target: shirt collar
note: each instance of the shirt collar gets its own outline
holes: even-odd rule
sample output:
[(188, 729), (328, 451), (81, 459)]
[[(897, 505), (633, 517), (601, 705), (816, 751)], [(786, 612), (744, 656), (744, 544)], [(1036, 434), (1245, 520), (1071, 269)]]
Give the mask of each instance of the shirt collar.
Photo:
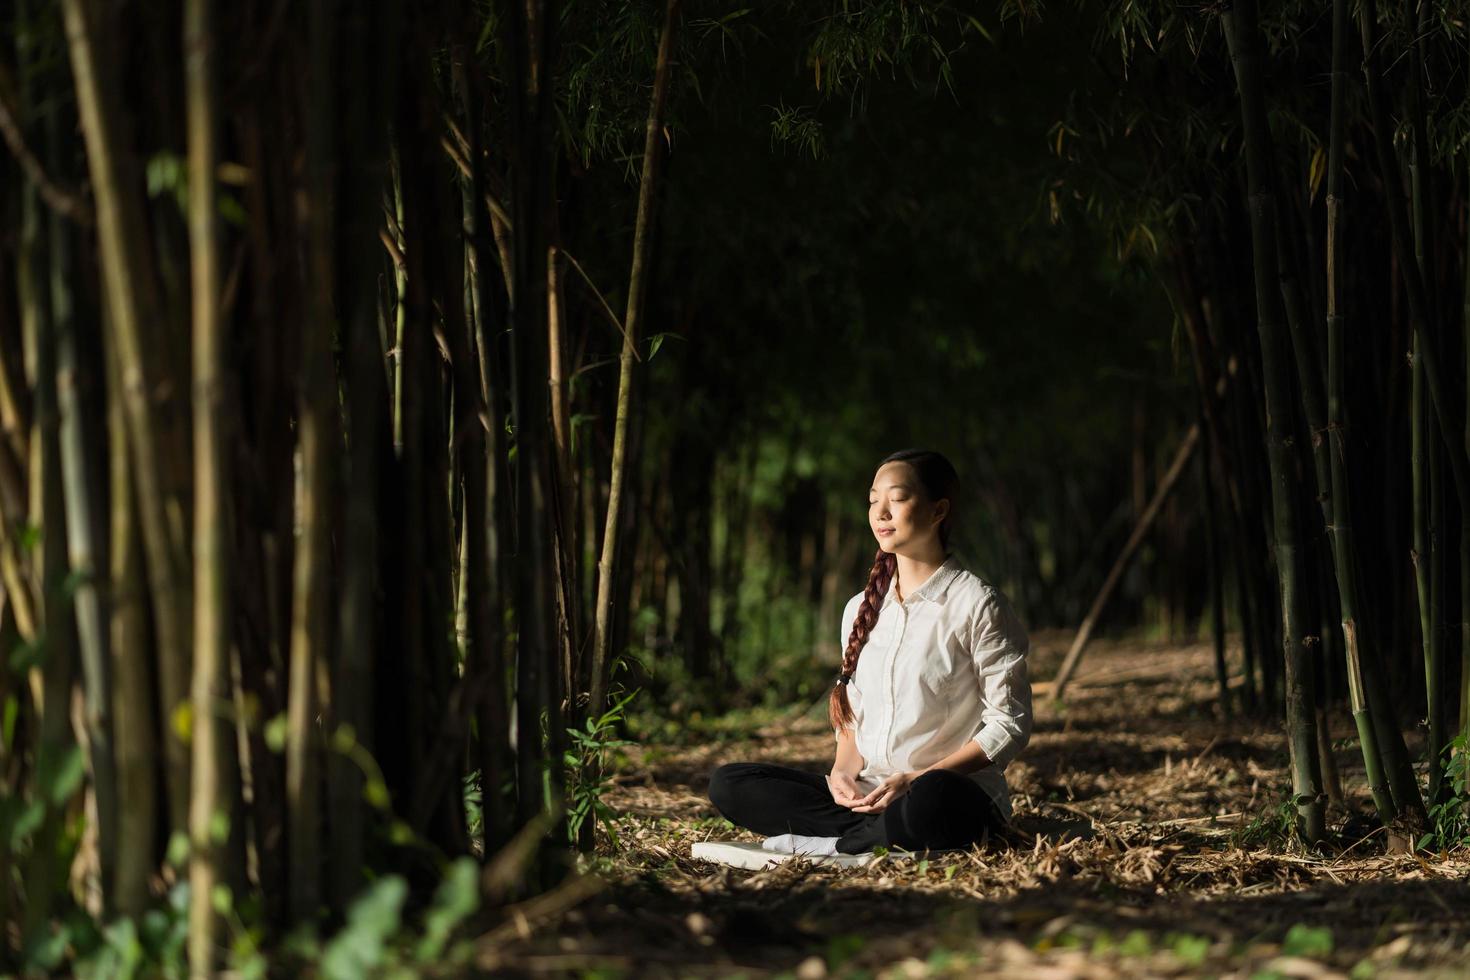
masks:
[[(936, 602), (942, 598), (950, 584), (962, 568), (955, 556), (950, 556), (929, 576), (919, 588), (908, 593), (908, 600), (921, 599)], [(890, 583), (881, 606), (886, 607), (889, 603), (897, 601), (895, 593), (897, 576)]]

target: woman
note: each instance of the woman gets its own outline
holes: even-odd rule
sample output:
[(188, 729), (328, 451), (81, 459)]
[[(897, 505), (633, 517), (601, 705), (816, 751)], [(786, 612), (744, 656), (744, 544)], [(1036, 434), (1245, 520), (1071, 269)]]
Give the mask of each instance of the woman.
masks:
[(866, 589), (848, 602), (841, 621), (845, 645), (840, 674), (828, 700), (836, 740), (835, 760), (826, 778), (775, 764), (733, 763), (721, 766), (711, 777), (709, 799), (728, 820), (768, 837), (767, 850), (812, 855), (855, 854), (881, 845), (912, 850), (965, 848), (1004, 826), (1012, 811), (1003, 770), (1029, 740), (1032, 718), (1026, 633), (1005, 596), (958, 564), (948, 551), (958, 479), (952, 464), (937, 452), (906, 450), (883, 459), (869, 493), (869, 523), (879, 546)]

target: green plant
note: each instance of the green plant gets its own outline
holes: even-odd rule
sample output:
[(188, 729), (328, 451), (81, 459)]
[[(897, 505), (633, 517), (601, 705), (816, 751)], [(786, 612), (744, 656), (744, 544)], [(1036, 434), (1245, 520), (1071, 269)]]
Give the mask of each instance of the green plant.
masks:
[(614, 826), (618, 814), (601, 799), (613, 785), (605, 763), (607, 750), (634, 743), (615, 737), (616, 725), (624, 719), (625, 709), (640, 690), (634, 690), (614, 695), (612, 705), (599, 716), (587, 718), (585, 729), (568, 728), (569, 743), (563, 760), (568, 772), (567, 789), (568, 800), (567, 825), (570, 840), (577, 842), (583, 823), (590, 819), (601, 823), (616, 847), (621, 845)]
[(1292, 925), (1283, 940), (1282, 951), (1286, 956), (1320, 959), (1330, 956), (1334, 948), (1334, 939), (1331, 929), (1324, 927), (1313, 927), (1300, 923)]
[(465, 776), (462, 786), (462, 791), (466, 817), (467, 832), (471, 838), (483, 838), (483, 804), (478, 773), (470, 773)]
[(1170, 935), (1171, 948), (1174, 955), (1186, 966), (1192, 968), (1197, 968), (1203, 965), (1209, 953), (1211, 942), (1208, 937), (1184, 933)]
[(1467, 789), (1467, 779), (1470, 775), (1470, 760), (1466, 753), (1467, 742), (1465, 733), (1460, 733), (1443, 748), (1445, 756), (1445, 783), (1449, 790), (1447, 797), (1427, 808), (1431, 829), (1419, 838), (1415, 847), (1416, 851), (1447, 852), (1470, 845), (1470, 793)]
[(829, 971), (836, 971), (855, 956), (862, 951), (866, 944), (865, 938), (858, 934), (840, 934), (829, 938), (826, 954), (827, 967)]
[(1288, 793), (1274, 806), (1257, 813), (1246, 825), (1236, 830), (1230, 838), (1233, 845), (1246, 848), (1263, 847), (1274, 849), (1284, 848), (1291, 842), (1298, 839), (1296, 827), (1297, 801)]

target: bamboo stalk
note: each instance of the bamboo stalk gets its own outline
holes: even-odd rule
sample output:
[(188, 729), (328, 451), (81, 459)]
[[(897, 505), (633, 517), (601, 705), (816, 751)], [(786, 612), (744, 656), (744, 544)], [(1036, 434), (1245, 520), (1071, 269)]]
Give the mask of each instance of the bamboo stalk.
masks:
[[(427, 261), (422, 267), (430, 302), (430, 318), (425, 324), (438, 344), (419, 362), (424, 407), (419, 417), (424, 474), (425, 533), (430, 574), (424, 575), (426, 606), (424, 644), (427, 726), (421, 731), (430, 768), (440, 766), (452, 776), (414, 801), (414, 811), (426, 804), (433, 818), (431, 839), (446, 853), (462, 853), (468, 849), (461, 791), (468, 716), (453, 708), (455, 659), (450, 628), (454, 613), (452, 572), (459, 546), (451, 525), (460, 459), (452, 459), (449, 451), (464, 448), (471, 457), (482, 458), (482, 427), (475, 397), (474, 362), (467, 349), (458, 350), (467, 340), (463, 305), (462, 254), (457, 247), (451, 252), (445, 231), (459, 215), (460, 195), (450, 196), (453, 178), (441, 156), (426, 152), (420, 160), (429, 183), (423, 196), (414, 198), (424, 210), (421, 239)], [(435, 86), (425, 79), (420, 89), (421, 115), (427, 127), (442, 116)], [(470, 397), (458, 399), (444, 368), (447, 357), (449, 372), (462, 371)], [(420, 773), (419, 785), (435, 785)]]
[(1161, 479), (1109, 572), (1076, 634), (1052, 684), (1050, 696), (1053, 703), (1060, 701), (1090, 639), (1093, 630), (1123, 573), (1152, 526), (1164, 503), (1173, 489), (1198, 443), (1201, 431), (1199, 424), (1195, 423), (1189, 428), (1175, 453), (1169, 468)]
[[(75, 743), (70, 717), (74, 664), (74, 631), (70, 604), (62, 588), (67, 577), (66, 534), (59, 450), (55, 360), (56, 332), (50, 301), (49, 246), (41, 193), (35, 181), (28, 178), (21, 188), (21, 223), (17, 260), (17, 291), (27, 378), (33, 393), (32, 429), (30, 434), (29, 525), (41, 530), (41, 542), (28, 561), (17, 556), (29, 569), (37, 598), (35, 643), (41, 656), (40, 666), (29, 671), (37, 730), (34, 772), (41, 780), (54, 775)], [(38, 940), (52, 914), (57, 882), (55, 854), (62, 830), (62, 809), (69, 801), (44, 798), (45, 815), (27, 856), (24, 883), (25, 906), (21, 923), (23, 940)], [(24, 78), (39, 67), (34, 26), (18, 31), (17, 55)], [(29, 3), (21, 3), (14, 15), (23, 22), (37, 15)], [(36, 93), (23, 90), (23, 102), (37, 102)]]
[[(46, 168), (29, 146), (20, 118), (20, 111), (12, 105), (10, 93), (14, 86), (4, 65), (0, 63), (0, 135), (21, 167), (27, 181), (36, 188), (41, 198), (53, 212), (85, 227), (90, 227), (94, 222), (91, 211), (83, 197), (48, 174)], [(57, 161), (53, 157), (49, 162), (54, 166)]]
[(1300, 504), (1293, 472), (1290, 444), (1289, 348), (1281, 329), (1282, 299), (1278, 281), (1275, 178), (1265, 100), (1261, 84), (1260, 40), (1254, 0), (1242, 0), (1221, 14), (1240, 95), (1251, 219), (1257, 314), (1266, 400), (1266, 434), (1270, 467), (1275, 546), (1282, 613), (1286, 711), (1294, 796), (1301, 838), (1312, 845), (1326, 837), (1316, 730), (1310, 656), (1307, 649)]
[(230, 815), (221, 804), (227, 793), (221, 788), (228, 767), (221, 764), (221, 756), (234, 750), (234, 729), (225, 710), (230, 701), (230, 580), (227, 553), (225, 445), (221, 413), (224, 364), (224, 327), (220, 311), (221, 269), (215, 181), (219, 158), (214, 10), (211, 0), (188, 0), (184, 8), (183, 40), (188, 138), (188, 213), (191, 263), (194, 468), (194, 658), (192, 684), (192, 761), (189, 824), (190, 849), (189, 958), (191, 977), (212, 977), (218, 958), (219, 918), (214, 908), (214, 892), (225, 880), (215, 822)]
[[(179, 470), (188, 452), (162, 420), (174, 411), (167, 401), (184, 386), (159, 374), (161, 362), (147, 353), (168, 347), (162, 341), (163, 309), (156, 292), (155, 273), (136, 158), (129, 141), (122, 102), (123, 88), (102, 37), (108, 36), (95, 0), (63, 0), (62, 7), (80, 117), (96, 203), (98, 242), (107, 306), (106, 327), (114, 333), (128, 430), (127, 441), (134, 471), (157, 639), (162, 717), (169, 720), (188, 694), (191, 599), (189, 548), (184, 522), (189, 511), (186, 480)], [(173, 725), (167, 724), (163, 742), (171, 827), (187, 827), (189, 754)]]
[(155, 691), (149, 672), (150, 649), (147, 625), (147, 599), (136, 497), (126, 439), (126, 420), (113, 332), (103, 331), (103, 346), (107, 372), (106, 396), (110, 498), (109, 526), (108, 653), (114, 686), (110, 692), (115, 729), (118, 778), (118, 857), (114, 889), (114, 905), (121, 914), (140, 915), (150, 904), (149, 880), (155, 871), (158, 848), (156, 804), (158, 797), (157, 746), (160, 734)]
[(1331, 490), (1328, 530), (1332, 549), (1342, 623), (1345, 661), (1352, 714), (1356, 725), (1370, 788), (1381, 823), (1387, 827), (1397, 814), (1392, 794), (1384, 776), (1379, 747), (1380, 739), (1364, 698), (1358, 622), (1359, 597), (1356, 542), (1354, 537), (1347, 469), (1347, 425), (1345, 413), (1345, 316), (1343, 304), (1344, 175), (1345, 171), (1347, 56), (1349, 21), (1348, 0), (1334, 0), (1331, 106), (1326, 183), (1326, 323), (1328, 343), (1328, 379), (1327, 428)]
[[(376, 327), (377, 303), (374, 289), (379, 263), (372, 238), (382, 189), (388, 172), (385, 132), (375, 124), (380, 107), (394, 103), (399, 68), (396, 44), (379, 39), (396, 37), (400, 11), (396, 2), (374, 7), (351, 5), (342, 11), (341, 72), (344, 88), (356, 94), (343, 108), (343, 153), (357, 163), (343, 172), (342, 230), (345, 369), (347, 373), (344, 414), (347, 432), (347, 473), (338, 647), (333, 680), (335, 733), (344, 732), (371, 754), (376, 747), (372, 707), (377, 678), (376, 663), (382, 643), (377, 588), (383, 551), (379, 530), (382, 469), (392, 450), (390, 387), (383, 366), (384, 347)], [(368, 829), (363, 807), (363, 776), (356, 761), (338, 750), (329, 761), (331, 831), (329, 846), (332, 907), (345, 910), (361, 886)]]
[(1206, 445), (1200, 456), (1199, 472), (1205, 500), (1204, 508), (1211, 630), (1220, 706), (1226, 716), (1232, 713), (1226, 652), (1226, 635), (1224, 611), (1223, 580), (1219, 541), (1218, 501), (1211, 475), (1212, 439), (1208, 426), (1202, 426), (1201, 433)]
[[(576, 474), (572, 464), (570, 403), (566, 364), (567, 356), (560, 249), (552, 244), (547, 256), (548, 359), (553, 449), (552, 468), (554, 553), (556, 558), (557, 602), (557, 637), (560, 654), (561, 687), (567, 692), (567, 724), (580, 729), (583, 715), (579, 687), (581, 671), (579, 578), (575, 553), (576, 523)], [(583, 834), (586, 851), (593, 847), (589, 831)]]
[[(504, 651), (504, 587), (503, 556), (508, 538), (509, 514), (501, 403), (505, 386), (503, 365), (491, 326), (494, 316), (489, 265), (490, 247), (480, 147), (482, 111), (474, 74), (465, 70), (461, 59), (455, 79), (465, 120), (469, 172), (461, 197), (465, 235), (466, 264), (469, 278), (471, 341), (478, 371), (479, 403), (483, 412), (483, 483), (473, 461), (467, 461), (467, 476), (473, 484), (481, 485), (483, 533), (471, 542), (470, 573), (480, 585), (487, 618), (483, 628), (473, 641), (488, 676), (484, 696), (477, 702), (477, 761), (480, 772), (483, 840), (482, 855), (494, 854), (510, 839), (512, 828), (511, 812), (503, 797), (503, 789), (512, 767), (507, 750), (509, 716)], [(502, 275), (509, 286), (508, 268), (502, 265)]]
[[(551, 71), (559, 6), (554, 0), (506, 1), (499, 8), (507, 76), (515, 79), (509, 104), (512, 201), (511, 257), (514, 276), (510, 314), (513, 348), (512, 403), (515, 435), (516, 575), (515, 614), (520, 625), (517, 637), (516, 750), (518, 754), (516, 824), (523, 827), (546, 809), (561, 811), (564, 786), (561, 746), (565, 738), (553, 624), (555, 580), (551, 443), (547, 381), (547, 307), (545, 266), (554, 202), (551, 149), (554, 144)], [(534, 873), (532, 881), (548, 887), (557, 875), (553, 852), (548, 848)], [(565, 840), (564, 818), (558, 816), (550, 832), (554, 840)], [(547, 719), (544, 736), (541, 720), (544, 711)]]
[(1442, 648), (1436, 641), (1435, 628), (1433, 558), (1434, 545), (1431, 539), (1432, 511), (1430, 485), (1437, 473), (1432, 461), (1436, 428), (1435, 421), (1426, 404), (1423, 362), (1420, 339), (1415, 337), (1412, 352), (1413, 368), (1411, 388), (1411, 451), (1410, 455), (1413, 539), (1411, 557), (1418, 607), (1418, 619), (1430, 728), (1429, 745), (1433, 746), (1437, 730), (1434, 704), (1438, 678), (1442, 670), (1439, 653)]
[[(49, 230), (52, 321), (56, 332), (56, 393), (60, 422), (60, 446), (68, 560), (76, 585), (73, 598), (83, 689), (83, 719), (96, 804), (104, 915), (113, 912), (118, 830), (120, 816), (110, 700), (112, 681), (109, 670), (106, 613), (100, 580), (105, 574), (105, 540), (99, 526), (102, 506), (98, 488), (105, 487), (105, 474), (99, 472), (98, 443), (92, 412), (98, 407), (94, 361), (86, 356), (88, 338), (82, 338), (74, 296), (79, 273), (75, 257), (75, 230), (60, 215), (52, 213)], [(69, 130), (54, 111), (47, 119), (48, 156), (56, 173), (68, 173), (64, 164)]]
[[(1470, 751), (1470, 515), (1462, 510), (1460, 517), (1460, 636), (1461, 658), (1458, 728), (1466, 743), (1461, 751), (1463, 760)], [(1470, 243), (1465, 250), (1465, 262), (1461, 321), (1462, 343), (1464, 349), (1466, 377), (1470, 379)], [(1470, 385), (1466, 385), (1465, 414), (1466, 452), (1470, 455)], [(1465, 773), (1465, 780), (1461, 787), (1453, 787), (1452, 790), (1470, 798), (1470, 765), (1461, 770)]]
[(404, 382), (403, 365), (408, 312), (408, 276), (407, 259), (402, 257), (407, 245), (407, 236), (401, 231), (405, 226), (402, 168), (396, 141), (391, 147), (391, 170), (393, 181), (393, 217), (402, 237), (398, 243), (398, 254), (395, 259), (394, 343), (391, 351), (393, 407), (392, 411), (393, 441), (395, 454), (401, 457), (404, 450)]
[[(1415, 489), (1417, 509), (1421, 492), (1427, 496), (1428, 515), (1416, 509), (1416, 582), (1420, 599), (1428, 732), (1428, 801), (1440, 803), (1445, 790), (1443, 749), (1450, 739), (1445, 724), (1446, 683), (1445, 636), (1443, 628), (1445, 549), (1441, 534), (1444, 507), (1441, 465), (1443, 449), (1437, 437), (1435, 419), (1425, 419), (1427, 431), (1414, 474), (1428, 483)], [(1426, 131), (1428, 124), (1423, 90), (1424, 36), (1428, 29), (1428, 6), (1420, 0), (1418, 6), (1418, 30), (1410, 46), (1409, 95), (1408, 114), (1412, 128), (1410, 175), (1414, 256), (1420, 279), (1426, 285), (1427, 318), (1437, 324), (1435, 293), (1427, 288), (1433, 279), (1433, 227), (1429, 217), (1433, 196), (1431, 159)], [(1456, 440), (1448, 439), (1450, 451), (1457, 452)], [(1416, 382), (1420, 378), (1416, 355)]]
[[(1467, 430), (1464, 421), (1449, 411), (1448, 393), (1443, 389), (1433, 336), (1433, 324), (1424, 281), (1415, 257), (1398, 164), (1392, 145), (1393, 129), (1383, 93), (1377, 46), (1376, 0), (1364, 0), (1359, 9), (1359, 24), (1364, 54), (1363, 67), (1374, 132), (1374, 145), (1382, 173), (1395, 257), (1406, 290), (1415, 337), (1424, 338), (1420, 350), (1426, 384), (1442, 436), (1448, 442), (1447, 451), (1461, 512), (1470, 514), (1470, 461), (1465, 453)], [(1381, 685), (1370, 680), (1367, 693), (1380, 732), (1391, 740), (1380, 746), (1400, 815), (1407, 815), (1414, 828), (1427, 825), (1427, 814), (1398, 729), (1387, 733), (1388, 708), (1373, 703), (1375, 698), (1382, 700)]]
[[(401, 526), (393, 530), (400, 540), (402, 569), (385, 589), (397, 598), (398, 641), (421, 649), (426, 635), (425, 606), (428, 591), (422, 571), (432, 559), (427, 545), (425, 467), (426, 447), (422, 444), (426, 370), (422, 365), (428, 360), (432, 310), (427, 281), (426, 227), (430, 219), (422, 205), (422, 194), (433, 178), (422, 172), (420, 153), (414, 144), (428, 137), (420, 128), (424, 108), (415, 92), (423, 83), (410, 68), (398, 99), (400, 126), (395, 134), (396, 176), (401, 195), (401, 218), (407, 263), (401, 297), (402, 328), (397, 379), (395, 447), (398, 456), (394, 470), (403, 516)], [(402, 719), (404, 737), (394, 746), (400, 797), (421, 807), (422, 803), (411, 790), (430, 763), (424, 740), (433, 727), (427, 700), (427, 671), (423, 655), (407, 659), (398, 669), (398, 679), (392, 693)]]
[(591, 665), (591, 698), (587, 712), (593, 716), (600, 714), (605, 703), (606, 675), (610, 654), (613, 575), (619, 547), (621, 507), (625, 476), (628, 422), (636, 345), (648, 283), (647, 269), (652, 243), (652, 226), (662, 160), (662, 123), (671, 77), (673, 43), (681, 0), (667, 0), (647, 121), (627, 307), (623, 321), (624, 338), (621, 350), (616, 416), (602, 554), (599, 560), (594, 642)]
[(293, 571), (293, 592), (286, 737), (288, 840), (291, 883), (290, 910), (294, 922), (313, 922), (321, 900), (322, 821), (319, 801), (322, 770), (321, 745), (316, 725), (318, 672), (331, 661), (329, 611), (332, 515), (335, 508), (334, 478), (336, 389), (330, 347), (333, 312), (331, 294), (334, 272), (330, 208), (335, 75), (333, 71), (334, 27), (331, 0), (313, 0), (308, 9), (308, 36), (313, 77), (307, 100), (306, 252), (309, 271), (304, 328), (302, 332), (298, 420), (299, 484), (299, 526)]
[(1427, 796), (1430, 803), (1442, 803), (1446, 787), (1444, 750), (1450, 739), (1445, 720), (1447, 671), (1445, 608), (1447, 551), (1445, 542), (1446, 508), (1443, 465), (1444, 447), (1437, 441), (1430, 441), (1428, 480), (1429, 502), (1429, 641), (1426, 665), (1427, 744), (1428, 777)]

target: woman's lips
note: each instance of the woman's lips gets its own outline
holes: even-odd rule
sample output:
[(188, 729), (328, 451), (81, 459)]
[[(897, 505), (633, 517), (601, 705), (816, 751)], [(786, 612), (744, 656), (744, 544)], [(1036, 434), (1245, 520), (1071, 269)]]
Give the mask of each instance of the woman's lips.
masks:
[(890, 535), (895, 532), (893, 528), (881, 528), (876, 532), (881, 536), (885, 536)]

